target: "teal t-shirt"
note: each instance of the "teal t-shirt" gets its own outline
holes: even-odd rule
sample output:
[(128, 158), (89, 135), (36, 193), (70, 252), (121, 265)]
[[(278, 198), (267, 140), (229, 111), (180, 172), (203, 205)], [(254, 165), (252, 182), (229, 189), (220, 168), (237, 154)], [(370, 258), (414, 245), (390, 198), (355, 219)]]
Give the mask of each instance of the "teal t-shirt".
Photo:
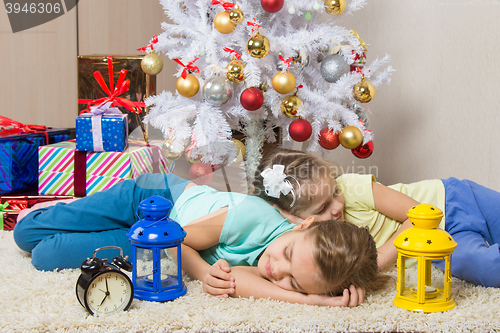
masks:
[(224, 259), (232, 266), (256, 266), (260, 254), (273, 241), (284, 233), (290, 231), (294, 225), (289, 223), (287, 219), (283, 218), (278, 210), (260, 198), (239, 193), (227, 192), (220, 192), (208, 186), (194, 186), (184, 191), (176, 202), (169, 217), (183, 226), (200, 217), (228, 206), (228, 213), (217, 245), (199, 252), (202, 258), (209, 264), (213, 264), (219, 259)]

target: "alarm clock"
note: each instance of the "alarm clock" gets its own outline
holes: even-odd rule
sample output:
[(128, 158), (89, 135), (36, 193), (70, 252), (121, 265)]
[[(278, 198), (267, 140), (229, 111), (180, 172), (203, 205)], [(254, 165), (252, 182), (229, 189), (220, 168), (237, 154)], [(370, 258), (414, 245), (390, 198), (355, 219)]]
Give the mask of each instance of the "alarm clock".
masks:
[[(96, 316), (109, 315), (115, 314), (122, 311), (126, 311), (131, 305), (134, 295), (134, 290), (133, 285), (129, 277), (120, 270), (133, 271), (133, 266), (123, 255), (123, 251), (120, 247), (112, 246), (107, 246), (96, 249), (92, 258), (87, 258), (81, 265), (81, 274), (77, 280), (76, 289), (76, 295), (79, 302), (89, 313)], [(120, 249), (120, 255), (113, 258), (112, 263), (107, 262), (107, 259), (100, 259), (96, 257), (97, 252), (105, 249)]]

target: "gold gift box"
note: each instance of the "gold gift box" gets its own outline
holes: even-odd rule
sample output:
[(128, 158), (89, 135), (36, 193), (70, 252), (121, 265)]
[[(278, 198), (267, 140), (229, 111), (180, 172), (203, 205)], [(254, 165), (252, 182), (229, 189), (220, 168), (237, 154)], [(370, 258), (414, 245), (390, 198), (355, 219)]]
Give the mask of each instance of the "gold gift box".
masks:
[[(120, 97), (136, 102), (143, 102), (148, 97), (156, 94), (156, 76), (149, 75), (143, 72), (141, 68), (141, 62), (145, 55), (127, 56), (119, 55), (113, 57), (113, 82), (115, 86), (122, 69), (127, 69), (125, 80), (130, 80), (130, 85), (129, 90)], [(100, 86), (93, 75), (96, 70), (100, 72), (107, 86), (111, 89), (109, 83), (108, 60), (107, 62), (108, 55), (83, 55), (78, 57), (78, 99), (97, 99), (108, 96)], [(131, 112), (123, 107), (119, 106), (119, 108), (123, 113), (128, 114), (129, 124), (129, 134), (136, 128), (141, 126), (143, 117), (147, 114), (147, 108), (142, 108), (139, 114)], [(87, 108), (86, 104), (79, 104), (78, 113)]]

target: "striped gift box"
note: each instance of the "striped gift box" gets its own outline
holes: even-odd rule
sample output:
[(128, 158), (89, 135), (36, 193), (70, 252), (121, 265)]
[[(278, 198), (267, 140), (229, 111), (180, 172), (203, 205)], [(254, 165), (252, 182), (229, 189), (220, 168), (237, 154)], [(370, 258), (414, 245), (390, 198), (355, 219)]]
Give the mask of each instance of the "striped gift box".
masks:
[[(151, 147), (147, 147), (145, 143), (134, 140), (129, 140), (129, 147), (123, 152), (86, 152), (86, 196), (108, 188), (122, 180), (134, 178), (143, 173), (159, 172), (168, 173), (173, 171), (174, 163), (165, 159), (161, 154), (161, 142), (152, 142)], [(39, 194), (48, 195), (74, 195), (74, 173), (75, 139), (56, 144), (40, 147), (39, 152), (39, 179), (38, 186)], [(154, 163), (159, 163), (158, 167), (154, 169)], [(158, 156), (158, 162), (154, 156)], [(157, 150), (153, 154), (153, 149)]]

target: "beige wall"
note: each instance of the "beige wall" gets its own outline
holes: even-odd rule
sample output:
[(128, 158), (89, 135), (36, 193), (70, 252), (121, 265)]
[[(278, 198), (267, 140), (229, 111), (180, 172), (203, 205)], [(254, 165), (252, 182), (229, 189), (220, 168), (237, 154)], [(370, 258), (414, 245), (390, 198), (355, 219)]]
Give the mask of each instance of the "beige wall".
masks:
[(378, 172), (378, 180), (384, 183), (408, 182), (431, 178), (444, 178), (448, 177), (467, 178), (500, 191), (500, 175), (496, 167), (500, 166), (500, 154), (497, 147), (500, 139), (500, 114), (498, 81), (500, 77), (499, 55), (500, 7), (496, 1), (479, 1), (457, 0), (444, 1), (424, 0), (369, 0), (367, 6), (346, 19), (341, 25), (356, 29), (360, 36), (369, 44), (368, 62), (389, 53), (392, 58), (392, 66), (397, 70), (393, 75), (391, 84), (379, 87), (376, 97), (367, 105), (372, 112), (370, 126), (374, 133), (375, 153), (367, 160), (359, 160), (346, 151), (332, 152), (329, 157), (356, 171), (371, 168), (373, 172)]
[[(497, 82), (500, 72), (497, 62), (499, 51), (500, 6), (493, 1), (450, 0), (446, 1), (422, 0), (368, 0), (367, 7), (346, 18), (341, 25), (355, 29), (369, 45), (368, 62), (387, 53), (392, 56), (392, 66), (396, 68), (391, 84), (379, 87), (376, 98), (367, 105), (372, 111), (370, 128), (375, 132), (375, 151), (371, 158), (360, 160), (341, 147), (327, 154), (328, 158), (336, 160), (348, 171), (372, 171), (383, 183), (406, 182), (429, 178), (453, 176), (472, 179), (500, 191), (500, 176), (496, 169), (500, 159), (496, 144), (500, 137), (497, 129), (500, 125)], [(85, 0), (78, 3), (78, 35), (76, 10), (48, 23), (21, 33), (12, 34), (5, 11), (0, 11), (0, 62), (2, 69), (0, 114), (28, 123), (37, 123), (57, 127), (73, 127), (76, 110), (77, 89), (76, 84), (76, 54), (137, 54), (136, 48), (146, 45), (153, 34), (161, 32), (160, 23), (166, 19), (158, 1), (116, 0)], [(173, 63), (164, 57), (165, 67), (158, 77), (158, 89), (174, 90)]]

